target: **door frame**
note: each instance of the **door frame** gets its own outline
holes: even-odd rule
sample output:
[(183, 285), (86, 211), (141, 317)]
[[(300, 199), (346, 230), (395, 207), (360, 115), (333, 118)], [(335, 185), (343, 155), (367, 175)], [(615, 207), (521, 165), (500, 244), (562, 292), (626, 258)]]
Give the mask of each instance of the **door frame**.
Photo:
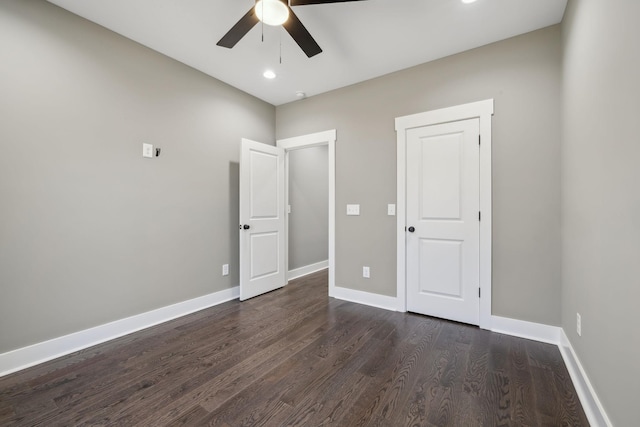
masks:
[(479, 233), (480, 237), (479, 284), (481, 295), (479, 303), (479, 326), (483, 329), (491, 329), (492, 271), (492, 248), (491, 235), (492, 231), (491, 190), (491, 147), (492, 141), (491, 120), (494, 110), (494, 99), (485, 100), (431, 111), (395, 118), (395, 126), (397, 137), (397, 293), (397, 311), (407, 312), (406, 291), (406, 201), (406, 145), (407, 141), (406, 136), (408, 129), (433, 125), (475, 118), (479, 118), (480, 138), (480, 171), (479, 175), (481, 220)]
[[(293, 150), (322, 146), (328, 146), (328, 230), (329, 234), (328, 239), (328, 292), (329, 296), (334, 296), (335, 288), (335, 179), (335, 157), (336, 129), (326, 131), (278, 140), (276, 142), (276, 146), (285, 149), (285, 209), (289, 202), (289, 158), (288, 153)], [(288, 212), (285, 216), (285, 281), (287, 284), (289, 280), (288, 261), (288, 255), (289, 249), (288, 245), (289, 217)]]

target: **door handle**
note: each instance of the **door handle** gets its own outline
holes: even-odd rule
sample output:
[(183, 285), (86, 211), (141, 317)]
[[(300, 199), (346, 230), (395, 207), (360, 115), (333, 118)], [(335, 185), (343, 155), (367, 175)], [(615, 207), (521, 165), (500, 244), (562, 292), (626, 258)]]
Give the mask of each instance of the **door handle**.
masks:
[(409, 228), (408, 226), (408, 231), (412, 233), (415, 232), (415, 227), (411, 226)]
[(250, 225), (245, 224), (244, 226), (243, 224), (243, 229), (246, 230), (250, 229)]

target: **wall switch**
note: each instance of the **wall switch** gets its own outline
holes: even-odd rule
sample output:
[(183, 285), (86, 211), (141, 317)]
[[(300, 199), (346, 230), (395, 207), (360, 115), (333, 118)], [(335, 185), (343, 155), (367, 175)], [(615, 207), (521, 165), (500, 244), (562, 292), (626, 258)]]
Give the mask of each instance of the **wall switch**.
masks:
[(396, 205), (394, 204), (388, 204), (387, 213), (390, 216), (395, 216), (396, 214)]
[(347, 207), (347, 215), (350, 216), (356, 216), (360, 215), (360, 205), (358, 204), (348, 204)]
[(363, 277), (366, 278), (370, 278), (370, 267), (366, 266), (363, 266)]
[(290, 214), (291, 212), (291, 205), (287, 205), (287, 213)]
[(576, 330), (578, 335), (581, 336), (581, 316), (578, 312), (576, 317), (577, 319)]
[(154, 155), (153, 150), (153, 145), (151, 144), (143, 143), (143, 157), (148, 158), (153, 158)]
[(225, 276), (229, 275), (229, 264), (224, 264), (222, 267), (222, 275)]

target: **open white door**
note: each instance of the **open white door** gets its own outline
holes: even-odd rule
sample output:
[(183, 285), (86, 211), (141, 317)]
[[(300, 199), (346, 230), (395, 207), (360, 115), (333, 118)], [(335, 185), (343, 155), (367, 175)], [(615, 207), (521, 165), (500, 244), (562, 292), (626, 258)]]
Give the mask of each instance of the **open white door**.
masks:
[(240, 301), (280, 288), (285, 285), (285, 211), (284, 190), (285, 186), (284, 149), (242, 138), (240, 168)]

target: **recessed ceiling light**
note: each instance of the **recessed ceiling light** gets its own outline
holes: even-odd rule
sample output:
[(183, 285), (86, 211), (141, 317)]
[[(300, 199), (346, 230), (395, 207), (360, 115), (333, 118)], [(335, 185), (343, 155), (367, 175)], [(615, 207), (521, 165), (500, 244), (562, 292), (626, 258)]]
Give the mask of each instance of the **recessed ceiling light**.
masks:
[(470, 4), (475, 2), (477, 0), (462, 0), (462, 3), (466, 4)]
[(271, 70), (266, 70), (263, 74), (264, 77), (268, 79), (274, 79), (276, 76), (275, 72)]

